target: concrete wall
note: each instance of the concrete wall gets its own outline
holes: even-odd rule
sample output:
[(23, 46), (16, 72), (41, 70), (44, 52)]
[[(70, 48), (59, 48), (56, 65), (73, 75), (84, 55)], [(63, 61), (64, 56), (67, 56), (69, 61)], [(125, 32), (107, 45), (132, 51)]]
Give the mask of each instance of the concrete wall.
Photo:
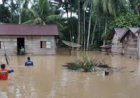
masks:
[[(24, 38), (25, 40), (25, 52), (26, 54), (30, 54), (37, 55), (35, 54), (39, 55), (38, 54), (44, 55), (51, 54), (55, 54), (56, 52), (56, 45), (54, 36), (0, 36), (1, 46), (0, 51), (0, 55), (4, 55), (4, 45), (5, 47), (6, 53), (9, 55), (16, 55), (17, 53), (17, 38)], [(51, 48), (40, 48), (40, 41), (46, 41), (51, 42)]]

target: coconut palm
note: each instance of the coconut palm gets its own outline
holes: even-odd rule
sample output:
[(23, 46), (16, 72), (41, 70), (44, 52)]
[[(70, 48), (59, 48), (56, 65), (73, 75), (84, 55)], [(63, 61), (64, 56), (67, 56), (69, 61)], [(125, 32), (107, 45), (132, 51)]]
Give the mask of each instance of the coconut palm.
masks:
[(30, 9), (26, 9), (25, 12), (27, 18), (24, 22), (23, 20), (23, 24), (44, 24), (42, 25), (49, 24), (57, 24), (60, 30), (63, 29), (63, 25), (61, 23), (61, 18), (60, 16), (53, 13), (49, 8), (49, 4), (47, 0), (35, 0)]
[[(104, 19), (104, 22), (102, 22), (106, 25), (104, 25), (105, 29), (104, 30), (107, 30), (107, 24), (108, 20), (107, 22), (108, 17), (115, 17), (113, 18), (117, 17), (117, 16), (120, 12), (122, 9), (126, 9), (128, 2), (127, 0), (86, 0), (84, 6), (84, 7), (89, 8), (89, 13), (90, 11), (89, 16), (89, 23), (88, 21), (89, 25), (88, 27), (87, 42), (87, 49), (88, 51), (89, 43), (89, 42), (91, 34), (90, 31), (91, 33), (91, 27), (90, 29), (91, 25), (91, 17), (98, 17), (98, 19)], [(102, 35), (106, 35), (107, 31), (104, 31), (104, 34)], [(98, 23), (96, 22), (95, 22), (96, 24)]]
[(99, 6), (101, 7), (97, 9), (100, 10), (104, 13), (103, 14), (99, 13), (99, 15), (104, 15), (105, 24), (104, 25), (105, 29), (104, 27), (104, 33), (103, 31), (102, 38), (104, 39), (104, 43), (105, 45), (106, 41), (108, 34), (107, 36), (108, 31), (107, 33), (108, 24), (107, 26), (108, 22), (108, 18), (109, 20), (110, 16), (114, 17), (114, 18), (118, 16), (122, 9), (124, 9), (125, 10), (128, 6), (128, 1), (126, 0), (99, 0), (103, 2), (100, 2)]
[(27, 20), (22, 23), (24, 23), (39, 24), (45, 24), (46, 17), (48, 16), (50, 12), (49, 11), (49, 4), (47, 0), (35, 0), (34, 3), (33, 3), (31, 8), (26, 10), (26, 14), (27, 12), (29, 17), (31, 17)]
[(17, 5), (17, 14), (19, 15), (19, 19), (18, 23), (21, 24), (22, 19), (20, 18), (22, 18), (22, 14), (23, 10), (24, 10), (28, 9), (28, 5), (30, 0), (18, 0), (16, 1)]

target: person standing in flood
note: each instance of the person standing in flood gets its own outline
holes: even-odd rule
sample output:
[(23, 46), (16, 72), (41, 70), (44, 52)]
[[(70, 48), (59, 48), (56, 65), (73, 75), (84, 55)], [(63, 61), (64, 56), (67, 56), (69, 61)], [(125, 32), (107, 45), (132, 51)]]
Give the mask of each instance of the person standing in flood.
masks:
[(20, 55), (24, 55), (25, 54), (25, 50), (24, 47), (21, 47), (20, 51)]
[(25, 66), (33, 66), (34, 65), (32, 61), (31, 62), (30, 57), (27, 57), (27, 61), (25, 62)]
[(0, 80), (7, 80), (8, 78), (8, 74), (12, 72), (14, 72), (14, 70), (12, 69), (10, 70), (6, 69), (6, 65), (5, 64), (1, 64), (0, 75)]

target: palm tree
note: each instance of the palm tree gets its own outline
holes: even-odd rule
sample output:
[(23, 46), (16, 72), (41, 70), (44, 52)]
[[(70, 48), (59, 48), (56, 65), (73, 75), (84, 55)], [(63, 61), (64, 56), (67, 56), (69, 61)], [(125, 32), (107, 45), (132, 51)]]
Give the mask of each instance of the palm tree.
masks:
[(28, 9), (28, 5), (30, 0), (18, 0), (16, 1), (17, 5), (17, 11), (19, 15), (19, 19), (18, 23), (21, 24), (22, 19), (20, 18), (22, 18), (22, 14), (23, 10), (24, 10)]
[(42, 25), (51, 24), (57, 24), (60, 29), (64, 28), (63, 27), (63, 26), (60, 21), (61, 17), (60, 16), (53, 13), (49, 8), (49, 4), (47, 0), (36, 0), (34, 1), (36, 2), (32, 3), (32, 7), (30, 9), (26, 9), (25, 11), (27, 19), (26, 18), (23, 22), (23, 24), (44, 24)]
[(46, 21), (46, 17), (48, 16), (50, 12), (49, 11), (49, 4), (47, 0), (34, 0), (34, 3), (33, 3), (31, 8), (26, 10), (26, 11), (28, 14), (30, 18), (31, 19), (29, 19), (23, 23), (28, 23), (31, 24), (29, 23), (34, 24), (46, 24), (45, 21)]
[[(91, 34), (91, 22), (92, 18), (91, 18), (92, 16), (94, 20), (95, 18), (95, 24), (93, 28), (94, 28), (93, 30), (93, 34), (94, 32), (96, 27), (97, 22), (97, 18), (99, 20), (105, 20), (103, 21), (105, 22), (101, 21), (102, 23), (100, 24), (104, 24), (104, 28), (105, 26), (104, 30), (105, 30), (103, 34), (104, 36), (105, 38), (105, 36), (107, 32), (108, 31), (106, 31), (108, 27), (107, 26), (108, 20), (106, 20), (110, 17), (115, 17), (113, 18), (117, 17), (122, 9), (126, 9), (126, 8), (128, 5), (128, 1), (126, 0), (86, 0), (84, 6), (84, 8), (89, 8), (88, 28), (87, 39), (87, 47), (86, 47), (88, 51), (89, 44), (90, 44), (89, 42)], [(94, 33), (93, 36), (91, 38), (93, 39), (90, 41), (93, 41)]]
[[(107, 26), (108, 22), (108, 20), (110, 17), (111, 16), (115, 18), (119, 15), (122, 9), (126, 9), (128, 6), (128, 1), (126, 0), (100, 0), (102, 1), (100, 5), (101, 7), (102, 12), (103, 10), (103, 14), (102, 15), (106, 16), (104, 18), (105, 24), (104, 28), (105, 26), (104, 30), (103, 35), (102, 34), (104, 41), (104, 45), (106, 43), (107, 35), (108, 31), (107, 33), (108, 24)], [(98, 9), (100, 10), (99, 7)]]

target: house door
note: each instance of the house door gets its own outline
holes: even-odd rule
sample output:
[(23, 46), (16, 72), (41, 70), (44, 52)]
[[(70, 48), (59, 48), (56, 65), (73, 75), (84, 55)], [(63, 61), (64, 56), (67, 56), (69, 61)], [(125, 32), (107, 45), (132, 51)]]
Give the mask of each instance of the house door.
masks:
[(17, 54), (22, 55), (25, 53), (25, 42), (24, 38), (17, 38)]

